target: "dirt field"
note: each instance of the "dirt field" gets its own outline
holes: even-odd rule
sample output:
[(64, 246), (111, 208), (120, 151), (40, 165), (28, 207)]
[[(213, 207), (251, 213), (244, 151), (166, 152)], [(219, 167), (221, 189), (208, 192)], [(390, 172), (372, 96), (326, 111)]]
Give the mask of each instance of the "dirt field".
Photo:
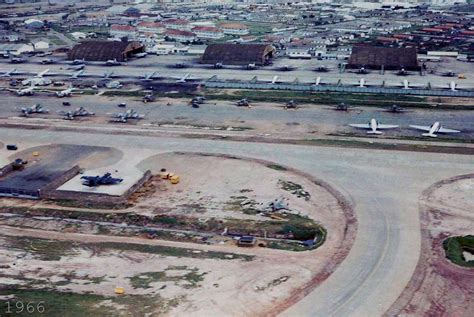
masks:
[(473, 234), (474, 218), (472, 207), (474, 203), (473, 191), (474, 187), (474, 174), (452, 178), (435, 184), (426, 190), (420, 202), (421, 210), (422, 240), (422, 253), (414, 275), (407, 287), (397, 301), (385, 315), (390, 316), (398, 315), (415, 316), (471, 316), (474, 309), (474, 303), (472, 299), (474, 295), (474, 269), (459, 266), (452, 263), (446, 258), (442, 243), (447, 237)]
[[(118, 309), (117, 314), (131, 315), (136, 306), (124, 300), (144, 301), (145, 313), (203, 316), (215, 315), (228, 316), (274, 315), (306, 294), (330, 275), (349, 252), (355, 235), (356, 223), (352, 215), (350, 204), (338, 193), (323, 183), (296, 171), (270, 163), (225, 157), (170, 153), (152, 156), (138, 164), (140, 169), (150, 169), (155, 173), (164, 168), (181, 176), (181, 182), (175, 186), (164, 180), (157, 191), (150, 193), (128, 211), (149, 215), (165, 214), (196, 216), (200, 219), (213, 218), (228, 218), (269, 220), (255, 211), (276, 198), (285, 197), (291, 209), (320, 223), (327, 231), (326, 241), (322, 246), (312, 251), (296, 252), (264, 248), (239, 248), (232, 244), (214, 244), (210, 245), (107, 235), (90, 225), (90, 233), (79, 233), (77, 226), (62, 224), (60, 232), (54, 219), (38, 219), (25, 222), (12, 220), (10, 216), (0, 214), (0, 222), (2, 234), (0, 242), (1, 266), (9, 269), (0, 275), (0, 285), (16, 285), (38, 290), (47, 287), (52, 292), (65, 291), (96, 296), (91, 300), (91, 313), (97, 314), (108, 304)], [(128, 297), (119, 297), (113, 293), (116, 286), (124, 287)], [(241, 200), (248, 200), (255, 209), (242, 210)], [(166, 248), (151, 253), (151, 246)], [(45, 238), (60, 239), (56, 242), (40, 240)], [(11, 236), (32, 237), (30, 240)], [(129, 243), (142, 246), (130, 248)], [(179, 248), (189, 248), (184, 254)], [(76, 300), (84, 300), (85, 295)]]

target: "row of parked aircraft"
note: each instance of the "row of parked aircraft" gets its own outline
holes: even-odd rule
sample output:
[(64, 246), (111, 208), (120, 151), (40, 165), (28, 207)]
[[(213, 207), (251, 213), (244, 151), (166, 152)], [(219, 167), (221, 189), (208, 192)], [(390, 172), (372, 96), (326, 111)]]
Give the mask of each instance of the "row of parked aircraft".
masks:
[[(415, 125), (410, 125), (411, 128), (423, 131), (422, 136), (429, 137), (437, 137), (437, 133), (447, 133), (445, 134), (454, 133), (459, 133), (462, 131), (452, 129), (444, 128), (438, 121), (429, 126)], [(398, 128), (398, 125), (380, 124), (374, 117), (368, 123), (362, 124), (349, 124), (349, 126), (357, 128), (366, 129), (370, 130), (366, 134), (374, 134), (378, 135), (384, 133), (379, 130)]]

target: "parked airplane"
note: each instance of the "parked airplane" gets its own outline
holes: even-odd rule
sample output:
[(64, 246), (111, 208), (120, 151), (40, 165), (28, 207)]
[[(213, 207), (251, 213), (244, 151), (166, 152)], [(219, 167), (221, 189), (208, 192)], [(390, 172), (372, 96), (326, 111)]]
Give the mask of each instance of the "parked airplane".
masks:
[(119, 62), (115, 59), (111, 60), (107, 60), (105, 63), (105, 66), (119, 66), (123, 64)]
[(462, 131), (444, 128), (441, 125), (439, 121), (436, 122), (430, 126), (428, 126), (410, 125), (410, 127), (419, 130), (425, 131), (428, 133), (422, 133), (422, 136), (431, 137), (437, 137), (437, 133), (459, 133)]
[(403, 89), (423, 88), (425, 87), (425, 85), (419, 84), (415, 84), (411, 83), (406, 79), (404, 79), (401, 83), (394, 85)]
[(26, 59), (22, 57), (12, 57), (10, 60), (11, 63), (22, 63), (26, 62)]
[(7, 89), (12, 92), (13, 92), (19, 96), (30, 96), (34, 94), (34, 90), (37, 88), (33, 85), (30, 86), (30, 87), (22, 89), (14, 90), (16, 89)]
[(105, 72), (103, 76), (104, 79), (108, 79), (113, 77), (114, 73), (114, 71), (109, 71), (111, 72)]
[(65, 116), (64, 119), (67, 120), (74, 120), (75, 117), (86, 116), (91, 116), (96, 114), (94, 112), (90, 112), (84, 108), (82, 107), (80, 107), (73, 111), (63, 112), (64, 116)]
[(361, 67), (357, 70), (354, 72), (361, 75), (365, 75), (370, 73), (368, 69), (367, 69), (363, 66)]
[(215, 63), (213, 67), (215, 69), (222, 69), (223, 67), (223, 63), (219, 62), (220, 63)]
[(405, 71), (405, 67), (404, 69), (403, 67), (399, 69), (395, 74), (398, 76), (407, 76), (412, 74), (406, 70)]
[(86, 65), (84, 64), (79, 64), (76, 66), (71, 66), (66, 68), (69, 70), (75, 70), (77, 71), (82, 70), (84, 69)]
[(176, 80), (176, 83), (186, 83), (188, 81), (193, 81), (201, 79), (197, 77), (192, 77), (191, 74), (187, 73), (184, 76), (180, 77), (172, 76), (172, 78), (180, 78)]
[(456, 82), (452, 81), (447, 85), (439, 86), (436, 87), (443, 89), (448, 89), (452, 91), (464, 90), (468, 90), (470, 88), (459, 86)]
[(332, 110), (339, 111), (346, 111), (346, 112), (350, 110), (352, 107), (344, 103), (339, 103), (339, 104), (331, 108)]
[(34, 104), (33, 106), (29, 107), (22, 107), (21, 110), (20, 110), (23, 116), (27, 117), (31, 114), (40, 113), (49, 113), (49, 110), (45, 109), (39, 104)]
[(82, 176), (81, 178), (83, 185), (90, 187), (96, 187), (102, 185), (113, 185), (121, 183), (124, 180), (120, 178), (112, 178), (111, 173), (107, 173), (102, 176), (96, 175), (98, 176)]
[(242, 100), (237, 101), (236, 105), (239, 107), (246, 107), (250, 108), (251, 106), (249, 100), (246, 98), (245, 98), (241, 99)]
[(85, 65), (85, 60), (84, 58), (82, 59), (76, 59), (71, 62), (71, 65)]
[(374, 84), (371, 84), (367, 83), (365, 79), (364, 78), (360, 78), (359, 81), (353, 83), (352, 85), (356, 86), (360, 88), (365, 88), (370, 86), (374, 86)]
[(71, 79), (77, 79), (81, 76), (83, 76), (85, 71), (83, 70), (78, 70), (78, 71), (73, 73), (72, 75), (71, 73)]
[(314, 70), (314, 71), (319, 72), (327, 72), (331, 71), (331, 68), (328, 68), (328, 67), (324, 65), (319, 65), (321, 66), (317, 66)]
[(292, 71), (296, 69), (297, 67), (289, 65), (285, 65), (278, 67), (277, 70), (282, 71)]
[(442, 75), (440, 76), (449, 77), (456, 77), (457, 75), (458, 74), (451, 70), (448, 71), (440, 74)]
[(134, 119), (140, 120), (139, 119), (144, 119), (144, 115), (142, 115), (132, 109), (130, 109), (123, 113), (118, 113), (112, 116), (118, 119), (112, 121), (116, 122), (125, 123), (129, 120)]
[(404, 113), (409, 111), (399, 106), (395, 104), (394, 104), (389, 107), (385, 109), (381, 110), (382, 111), (393, 113)]
[(251, 63), (247, 65), (246, 64), (246, 69), (249, 70), (255, 70), (257, 67), (255, 63)]
[(145, 81), (151, 81), (156, 78), (158, 77), (158, 72), (156, 71), (153, 72), (149, 74), (147, 73), (145, 73), (143, 78), (140, 80)]
[(367, 133), (370, 134), (382, 134), (382, 132), (377, 130), (380, 129), (389, 129), (396, 128), (399, 126), (397, 125), (391, 125), (379, 124), (376, 119), (372, 118), (367, 124), (349, 124), (349, 126), (357, 128), (370, 129)]
[(293, 100), (288, 101), (285, 105), (284, 108), (285, 109), (297, 109), (298, 107), (297, 103)]
[(55, 92), (56, 96), (60, 98), (64, 97), (68, 97), (72, 96), (73, 93), (83, 93), (82, 91), (78, 92), (76, 92), (77, 88), (74, 88), (71, 84), (67, 89), (57, 92)]
[(0, 73), (0, 77), (10, 77), (15, 74), (17, 73), (16, 70), (16, 68), (14, 68), (10, 70), (1, 74)]
[(29, 85), (40, 86), (45, 86), (50, 84), (53, 82), (49, 79), (47, 79), (43, 77), (48, 71), (49, 73), (49, 69), (47, 69), (39, 73), (35, 76), (31, 78), (26, 79), (22, 81), (22, 85), (25, 86)]
[(110, 81), (105, 83), (106, 88), (111, 89), (120, 89), (123, 85), (118, 81)]

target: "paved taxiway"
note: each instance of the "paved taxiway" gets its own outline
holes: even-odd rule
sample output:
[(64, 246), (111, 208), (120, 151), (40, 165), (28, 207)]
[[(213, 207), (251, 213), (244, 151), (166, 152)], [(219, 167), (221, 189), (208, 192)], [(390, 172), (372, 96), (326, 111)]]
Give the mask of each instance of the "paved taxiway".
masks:
[(289, 316), (377, 316), (385, 312), (400, 294), (413, 274), (420, 252), (420, 230), (418, 214), (418, 199), (422, 191), (435, 182), (452, 176), (471, 172), (474, 167), (474, 157), (465, 155), (456, 155), (321, 147), (207, 140), (196, 140), (173, 138), (162, 138), (125, 135), (120, 136), (56, 131), (8, 129), (0, 127), (0, 142), (22, 144), (22, 142), (47, 143), (51, 142), (106, 146), (128, 149), (138, 153), (178, 151), (189, 151), (223, 153), (269, 160), (279, 164), (291, 166), (325, 180), (345, 194), (354, 202), (358, 225), (357, 237), (350, 253), (340, 266), (329, 278), (302, 300), (283, 314)]

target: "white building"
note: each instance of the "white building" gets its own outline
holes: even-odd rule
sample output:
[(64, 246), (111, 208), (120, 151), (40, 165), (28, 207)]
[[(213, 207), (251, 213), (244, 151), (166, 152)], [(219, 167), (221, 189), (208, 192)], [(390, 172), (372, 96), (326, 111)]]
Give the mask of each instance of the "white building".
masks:
[(193, 34), (194, 32), (198, 38), (207, 39), (220, 39), (224, 37), (224, 34), (222, 30), (218, 28), (209, 26), (197, 26), (192, 29)]
[(34, 49), (33, 45), (29, 44), (0, 44), (0, 54), (5, 54), (18, 55), (29, 52), (33, 52), (35, 50)]
[(179, 19), (167, 19), (162, 22), (164, 26), (168, 29), (178, 30), (183, 31), (188, 31), (191, 29), (191, 25), (190, 24), (187, 20)]
[(135, 39), (137, 33), (137, 29), (135, 27), (128, 25), (123, 25), (115, 24), (110, 27), (110, 35), (115, 38), (121, 38), (126, 37), (130, 39)]
[(196, 39), (196, 35), (192, 32), (188, 31), (177, 30), (171, 29), (172, 30), (167, 30), (165, 34), (167, 37), (175, 40), (179, 42), (191, 42), (195, 40)]
[(32, 40), (32, 42), (31, 42), (34, 48), (34, 50), (45, 50), (49, 49), (50, 45), (49, 42), (46, 41), (42, 39), (38, 39), (36, 40)]
[(249, 29), (247, 25), (240, 23), (224, 23), (219, 26), (222, 28), (224, 34), (234, 35), (238, 35), (240, 36), (249, 34)]
[(165, 32), (165, 28), (163, 24), (162, 23), (154, 22), (140, 22), (137, 26), (138, 31), (141, 32), (153, 33), (158, 34), (162, 34)]

